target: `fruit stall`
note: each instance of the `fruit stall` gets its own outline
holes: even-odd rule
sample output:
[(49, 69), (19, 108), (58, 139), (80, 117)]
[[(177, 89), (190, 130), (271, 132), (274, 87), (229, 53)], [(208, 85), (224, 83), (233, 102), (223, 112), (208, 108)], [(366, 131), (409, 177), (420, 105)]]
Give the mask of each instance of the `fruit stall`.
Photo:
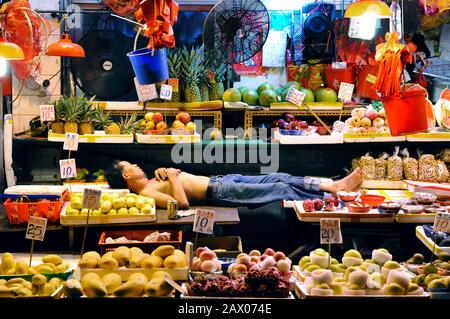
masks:
[[(0, 72), (0, 91), (3, 95), (0, 119), (0, 303), (37, 304), (33, 309), (46, 309), (48, 304), (84, 309), (83, 305), (135, 309), (167, 306), (167, 315), (221, 318), (220, 311), (201, 307), (216, 303), (242, 307), (226, 314), (262, 314), (275, 318), (282, 317), (278, 305), (293, 311), (310, 306), (314, 312), (335, 303), (333, 316), (351, 305), (408, 303), (431, 313), (435, 302), (450, 300), (450, 77), (450, 22), (447, 4), (441, 2), (368, 0), (307, 2), (235, 0), (188, 1), (160, 0), (47, 1), (13, 0), (0, 9), (0, 60), (5, 62), (5, 75)], [(254, 303), (263, 308), (245, 308)]]

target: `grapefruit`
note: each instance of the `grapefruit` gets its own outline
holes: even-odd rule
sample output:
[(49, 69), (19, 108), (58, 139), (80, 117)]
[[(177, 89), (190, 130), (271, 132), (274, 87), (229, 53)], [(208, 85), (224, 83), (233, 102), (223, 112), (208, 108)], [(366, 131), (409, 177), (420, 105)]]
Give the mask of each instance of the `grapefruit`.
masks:
[(263, 91), (267, 90), (271, 90), (273, 91), (275, 90), (273, 86), (274, 85), (270, 85), (272, 84), (265, 82), (267, 83), (264, 83), (258, 86), (257, 91), (258, 95), (260, 95)]
[(294, 81), (290, 81), (292, 82), (289, 82), (282, 88), (287, 89), (291, 87), (292, 87), (298, 90), (300, 90), (302, 87), (300, 83)]
[(337, 95), (335, 91), (333, 89), (329, 88), (319, 88), (314, 92), (315, 98), (317, 102), (336, 102), (337, 100)]
[(278, 101), (278, 97), (276, 93), (272, 90), (263, 90), (259, 96), (259, 104), (264, 107), (268, 107), (271, 105), (269, 104), (275, 103)]
[(230, 88), (226, 90), (223, 95), (223, 101), (228, 102), (240, 102), (241, 100), (241, 94), (239, 90), (232, 88)]
[(238, 89), (241, 95), (242, 96), (245, 92), (249, 90), (250, 89), (246, 86), (240, 86)]
[(305, 94), (304, 103), (308, 103), (315, 102), (315, 98), (314, 93), (312, 90), (305, 88), (301, 87), (303, 88), (300, 88), (300, 91)]
[(248, 104), (249, 105), (258, 105), (259, 97), (256, 91), (254, 90), (249, 90), (245, 92), (242, 97), (242, 101)]

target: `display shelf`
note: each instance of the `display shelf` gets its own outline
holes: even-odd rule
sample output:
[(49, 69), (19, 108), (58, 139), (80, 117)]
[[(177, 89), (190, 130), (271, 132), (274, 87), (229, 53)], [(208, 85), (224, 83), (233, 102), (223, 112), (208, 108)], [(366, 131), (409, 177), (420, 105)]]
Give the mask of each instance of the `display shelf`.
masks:
[[(134, 141), (134, 134), (103, 134), (105, 133), (99, 134), (103, 131), (96, 131), (92, 134), (79, 135), (79, 143), (93, 143), (116, 144), (132, 144)], [(50, 132), (48, 134), (48, 141), (53, 142), (64, 142), (65, 138), (65, 134), (58, 134)]]
[(386, 133), (345, 133), (344, 136), (344, 143), (363, 143), (386, 142), (402, 142), (406, 141), (406, 136), (391, 136), (390, 134)]
[[(190, 296), (186, 293), (187, 294), (180, 294), (180, 298), (183, 299), (205, 300), (215, 300), (219, 299), (228, 300), (276, 300), (291, 300), (295, 299), (295, 298), (291, 291), (289, 291), (289, 296), (286, 298), (282, 298), (270, 297), (266, 298), (262, 297), (218, 297), (196, 296)], [(184, 284), (183, 282), (182, 287), (186, 292), (187, 290), (185, 282)]]
[(415, 231), (416, 235), (417, 238), (431, 251), (433, 251), (433, 246), (434, 248), (434, 253), (437, 257), (441, 252), (445, 252), (450, 254), (450, 247), (439, 247), (438, 245), (434, 245), (434, 243), (432, 239), (427, 236), (426, 235), (424, 231), (423, 226), (417, 226)]
[(201, 143), (201, 136), (197, 133), (190, 135), (158, 135), (144, 134), (136, 133), (136, 139), (137, 143), (142, 144), (167, 144), (190, 143)]
[(219, 110), (223, 108), (223, 101), (219, 100), (213, 100), (215, 101), (194, 102), (190, 103), (186, 102), (153, 102), (149, 101), (145, 103), (145, 110), (163, 111), (165, 110), (186, 111), (190, 112), (195, 111), (204, 111)]
[(283, 135), (279, 131), (275, 131), (273, 141), (282, 144), (292, 145), (305, 144), (343, 144), (343, 138), (342, 134), (336, 134), (321, 136), (322, 135), (302, 136)]
[(304, 110), (308, 111), (308, 108), (314, 111), (335, 111), (335, 110), (339, 111), (343, 110), (344, 106), (343, 102), (316, 102), (304, 103), (306, 107), (304, 105), (298, 106), (290, 102), (281, 102), (279, 103), (273, 103), (269, 106), (271, 111), (283, 111), (287, 112), (291, 111)]
[(435, 132), (419, 133), (410, 135), (406, 135), (407, 141), (414, 142), (446, 142), (450, 141), (450, 132), (442, 131), (443, 132), (439, 132), (433, 131)]
[(142, 111), (144, 108), (144, 103), (135, 101), (136, 102), (130, 102), (108, 101), (95, 101), (91, 103), (96, 106), (100, 109), (104, 111)]
[(431, 214), (427, 213), (423, 214), (408, 214), (401, 211), (397, 214), (396, 219), (397, 223), (416, 224), (424, 224), (433, 223), (435, 218), (435, 214)]
[(432, 183), (422, 182), (410, 181), (408, 180), (404, 182), (407, 184), (408, 189), (412, 192), (425, 192), (434, 194), (439, 197), (444, 198), (450, 198), (450, 184), (444, 183)]
[(361, 187), (367, 189), (389, 190), (405, 190), (408, 188), (407, 187), (404, 181), (399, 181), (379, 180), (364, 180)]

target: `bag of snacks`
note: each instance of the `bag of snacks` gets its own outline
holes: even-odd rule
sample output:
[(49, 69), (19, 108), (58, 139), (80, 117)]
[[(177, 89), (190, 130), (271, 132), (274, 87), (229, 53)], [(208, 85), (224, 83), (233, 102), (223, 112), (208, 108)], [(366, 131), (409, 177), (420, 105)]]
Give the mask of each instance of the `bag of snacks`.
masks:
[(375, 180), (382, 180), (386, 179), (387, 173), (387, 159), (389, 156), (388, 154), (384, 152), (376, 159), (375, 160)]
[(360, 168), (360, 158), (356, 158), (352, 160), (352, 171), (355, 171), (359, 166)]
[(407, 148), (406, 148), (402, 150), (403, 160), (403, 169), (405, 177), (407, 180), (416, 181), (418, 180), (418, 161), (414, 158), (411, 157)]
[(436, 169), (437, 181), (440, 182), (447, 182), (447, 179), (448, 181), (450, 175), (446, 165), (443, 161), (439, 160), (437, 160), (436, 163)]
[(368, 153), (366, 155), (361, 157), (360, 160), (360, 166), (362, 173), (363, 180), (374, 180), (375, 178), (375, 161), (373, 157)]
[(398, 154), (399, 153), (399, 149), (398, 145), (395, 149), (394, 154), (390, 157), (388, 158), (387, 163), (387, 178), (388, 180), (397, 181), (401, 181), (403, 177), (403, 164), (402, 160)]
[(419, 181), (426, 182), (437, 182), (437, 176), (436, 161), (434, 155), (428, 154), (424, 154), (422, 155), (421, 155), (418, 162), (419, 166)]
[(440, 159), (445, 162), (448, 163), (450, 162), (450, 149), (448, 148), (447, 148), (443, 150), (440, 155)]

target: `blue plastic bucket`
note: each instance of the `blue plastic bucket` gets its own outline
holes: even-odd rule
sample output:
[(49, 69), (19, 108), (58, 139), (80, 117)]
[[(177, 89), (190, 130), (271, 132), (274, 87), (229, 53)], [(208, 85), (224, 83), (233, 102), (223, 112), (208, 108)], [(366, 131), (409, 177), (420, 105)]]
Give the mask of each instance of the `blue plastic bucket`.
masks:
[(138, 81), (142, 85), (155, 83), (167, 80), (169, 78), (169, 74), (166, 50), (164, 49), (155, 49), (152, 56), (152, 50), (146, 48), (136, 50), (128, 53), (127, 55), (129, 58)]

